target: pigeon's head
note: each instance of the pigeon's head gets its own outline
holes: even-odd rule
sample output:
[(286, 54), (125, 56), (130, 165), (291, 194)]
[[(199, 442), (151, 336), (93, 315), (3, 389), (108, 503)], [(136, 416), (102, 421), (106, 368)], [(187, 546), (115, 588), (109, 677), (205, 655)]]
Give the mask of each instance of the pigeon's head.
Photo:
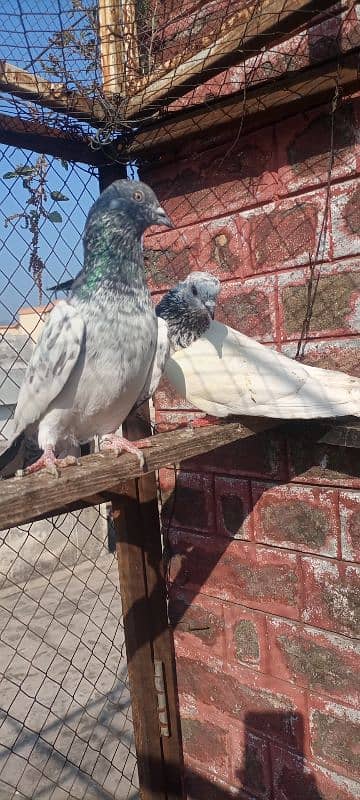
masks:
[(193, 272), (184, 280), (180, 282), (172, 289), (166, 293), (156, 307), (156, 314), (166, 320), (168, 327), (172, 350), (176, 350), (182, 347), (186, 347), (207, 331), (214, 316), (217, 297), (220, 290), (220, 282), (216, 277), (207, 272)]
[(144, 183), (137, 181), (124, 180), (115, 181), (103, 191), (89, 212), (87, 226), (93, 222), (102, 220), (115, 228), (121, 228), (132, 229), (137, 236), (142, 236), (146, 229), (153, 225), (164, 225), (169, 228), (174, 226), (162, 207), (152, 189)]
[(183, 293), (187, 300), (189, 306), (195, 309), (199, 308), (205, 309), (213, 320), (215, 311), (217, 299), (220, 289), (220, 282), (212, 273), (198, 271), (189, 274), (185, 280), (181, 282), (178, 286), (179, 291)]

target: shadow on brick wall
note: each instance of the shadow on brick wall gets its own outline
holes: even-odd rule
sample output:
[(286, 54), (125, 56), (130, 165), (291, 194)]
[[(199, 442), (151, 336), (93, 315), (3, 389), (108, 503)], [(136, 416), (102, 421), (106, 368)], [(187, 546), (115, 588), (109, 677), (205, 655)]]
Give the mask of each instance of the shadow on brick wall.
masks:
[[(225, 776), (211, 778), (209, 774), (199, 774), (194, 768), (186, 767), (186, 800), (325, 800), (324, 795), (318, 790), (316, 781), (304, 759), (303, 752), (304, 728), (302, 716), (288, 712), (248, 712), (245, 717), (244, 723), (245, 731), (244, 740), (230, 732), (233, 751), (232, 761), (236, 762), (235, 753), (242, 753), (242, 763), (237, 769), (235, 762), (233, 775), (226, 780)], [(219, 755), (208, 750), (207, 759), (203, 758), (202, 769), (208, 772)], [(294, 750), (286, 749), (280, 740), (294, 745)], [(196, 759), (197, 750), (194, 742), (192, 754)], [(260, 731), (265, 735), (259, 736)]]
[[(185, 800), (325, 800), (330, 794), (320, 792), (315, 779), (302, 753), (304, 734), (303, 720), (300, 714), (296, 718), (289, 712), (250, 712), (244, 717), (245, 737), (243, 741), (234, 739), (235, 753), (238, 744), (243, 753), (242, 762), (232, 775), (219, 774), (210, 776), (217, 756), (209, 749), (202, 752), (201, 765), (198, 770), (193, 760), (185, 766), (184, 795)], [(296, 750), (285, 749), (279, 742), (284, 733), (288, 733), (290, 737), (297, 741)], [(161, 769), (154, 768), (160, 766), (153, 762), (153, 776), (156, 772), (161, 783)], [(192, 757), (200, 762), (199, 754), (194, 747)], [(258, 735), (259, 729), (270, 735), (262, 737)], [(161, 788), (162, 784), (156, 786), (152, 783), (152, 790)], [(141, 755), (139, 766), (141, 772)], [(273, 735), (276, 730), (279, 736)]]

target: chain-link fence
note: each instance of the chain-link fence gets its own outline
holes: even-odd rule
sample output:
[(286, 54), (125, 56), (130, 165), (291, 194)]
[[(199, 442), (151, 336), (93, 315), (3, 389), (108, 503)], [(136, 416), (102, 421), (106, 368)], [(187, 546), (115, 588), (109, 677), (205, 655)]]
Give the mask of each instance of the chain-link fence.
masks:
[[(175, 224), (175, 231), (147, 236), (145, 258), (149, 285), (156, 298), (191, 271), (208, 268), (223, 281), (217, 318), (281, 350), (278, 281), (275, 270), (304, 269), (297, 322), (285, 336), (286, 346), (297, 356), (308, 335), (315, 300), (311, 280), (321, 295), (320, 267), (330, 259), (328, 224), (332, 182), (350, 178), (353, 166), (347, 155), (358, 139), (351, 115), (338, 122), (343, 97), (358, 89), (359, 20), (357, 3), (335, 6), (328, 0), (209, 2), (161, 0), (34, 0), (4, 0), (0, 13), (0, 433), (5, 442), (22, 379), (43, 319), (57, 294), (49, 288), (77, 274), (82, 262), (81, 239), (86, 215), (100, 188), (95, 164), (131, 163), (152, 186)], [(0, 799), (55, 800), (137, 798), (138, 789), (117, 566), (106, 506), (81, 510), (0, 533)], [(299, 138), (295, 129), (285, 141), (269, 128), (282, 116), (326, 102), (327, 106)], [(173, 425), (196, 414), (164, 385), (158, 394), (157, 427)], [(183, 497), (196, 499), (201, 531), (208, 526), (197, 481), (185, 476)], [(166, 628), (166, 620), (153, 615), (152, 625)], [(322, 353), (314, 349), (310, 361), (321, 363)], [(185, 529), (194, 523), (183, 516), (178, 518)], [(171, 475), (169, 495), (177, 489)]]
[[(0, 557), (0, 800), (20, 797), (35, 800), (75, 798), (133, 798), (138, 796), (136, 767), (117, 564), (105, 505), (86, 509), (1, 532)], [(90, 168), (2, 145), (0, 152), (0, 204), (2, 251), (0, 276), (1, 330), (0, 353), (0, 398), (1, 434), (5, 441), (24, 372), (53, 294), (48, 287), (76, 273), (81, 265), (81, 236), (87, 211), (99, 192), (97, 177)]]

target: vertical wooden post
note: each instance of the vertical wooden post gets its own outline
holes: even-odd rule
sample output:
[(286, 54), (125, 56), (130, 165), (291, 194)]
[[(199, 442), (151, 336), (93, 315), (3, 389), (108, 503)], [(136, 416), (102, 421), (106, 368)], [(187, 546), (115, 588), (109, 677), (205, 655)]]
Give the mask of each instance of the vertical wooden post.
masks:
[(129, 85), (139, 77), (139, 57), (136, 24), (136, 9), (135, 0), (99, 0), (98, 10), (99, 24), (100, 54), (104, 93), (108, 95), (121, 95), (125, 97), (129, 94)]
[[(147, 588), (153, 651), (153, 657), (164, 664), (165, 683), (170, 736), (162, 738), (166, 795), (168, 800), (180, 800), (183, 796), (182, 780), (183, 764), (180, 719), (179, 715), (173, 637), (168, 621), (166, 585), (163, 573), (161, 536), (158, 505), (156, 476), (154, 472), (136, 480), (139, 506), (139, 521), (144, 551), (144, 564)], [(139, 417), (129, 417), (125, 424), (127, 438), (135, 439), (151, 435), (149, 407), (141, 409), (143, 416), (140, 423)]]
[[(162, 550), (155, 474), (151, 473), (128, 483), (126, 495), (113, 501), (113, 512), (118, 541), (117, 549), (131, 692), (132, 697), (135, 735), (138, 758), (139, 774), (142, 800), (161, 800), (183, 800), (182, 777), (182, 750), (172, 633), (168, 625), (166, 588), (162, 570)], [(169, 730), (169, 736), (161, 736), (155, 687), (154, 664), (155, 659), (163, 663)], [(149, 415), (145, 410), (142, 424), (136, 417), (130, 417), (123, 426), (128, 438), (135, 439), (150, 433)]]
[[(182, 800), (182, 754), (172, 633), (168, 625), (166, 587), (162, 572), (162, 549), (157, 497), (156, 477), (153, 472), (137, 481), (129, 481), (125, 495), (113, 498), (114, 522), (117, 534), (117, 553), (130, 687), (141, 796), (142, 800)], [(154, 659), (160, 660), (164, 667), (164, 672), (170, 737), (161, 737), (155, 684)], [(130, 417), (124, 425), (124, 432), (131, 440), (151, 434), (148, 406), (143, 412), (143, 423), (136, 417)], [(101, 191), (116, 178), (126, 177), (126, 168), (113, 164), (98, 170)]]
[(167, 800), (162, 747), (159, 731), (157, 700), (154, 681), (154, 671), (150, 611), (148, 599), (143, 533), (136, 482), (132, 481), (128, 484), (126, 496), (113, 501), (113, 514), (117, 537), (117, 553), (127, 656), (135, 740), (137, 757), (141, 800)]

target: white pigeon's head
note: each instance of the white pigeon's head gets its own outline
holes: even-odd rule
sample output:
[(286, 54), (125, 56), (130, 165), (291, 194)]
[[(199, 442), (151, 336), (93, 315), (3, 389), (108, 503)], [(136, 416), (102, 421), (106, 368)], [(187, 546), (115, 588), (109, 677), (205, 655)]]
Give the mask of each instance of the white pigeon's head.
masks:
[(193, 272), (184, 280), (180, 282), (172, 289), (166, 293), (156, 307), (156, 314), (167, 322), (172, 350), (176, 350), (182, 347), (186, 347), (207, 331), (214, 316), (216, 302), (220, 289), (220, 282), (216, 277), (207, 272)]
[(214, 317), (217, 299), (221, 287), (220, 282), (215, 276), (208, 272), (197, 271), (189, 274), (186, 279), (179, 284), (179, 288), (183, 287), (187, 293), (190, 303), (190, 293), (195, 300), (191, 299), (191, 304), (195, 306), (199, 304), (204, 307), (213, 319)]

